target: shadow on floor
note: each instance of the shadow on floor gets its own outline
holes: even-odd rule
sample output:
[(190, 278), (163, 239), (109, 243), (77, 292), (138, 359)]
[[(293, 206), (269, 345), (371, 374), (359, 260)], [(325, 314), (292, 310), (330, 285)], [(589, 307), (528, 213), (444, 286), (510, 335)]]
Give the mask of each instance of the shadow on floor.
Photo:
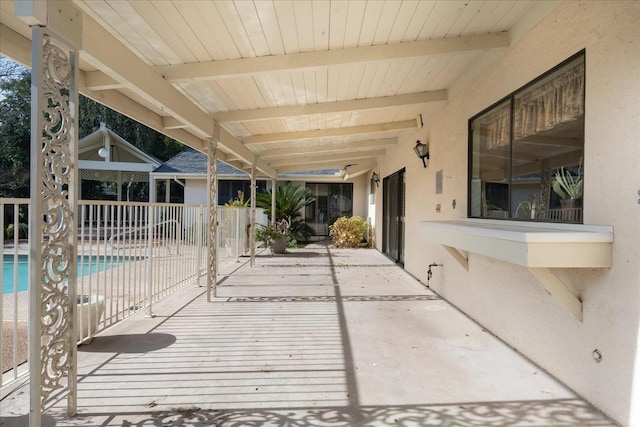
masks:
[[(500, 402), (466, 402), (443, 405), (416, 405), (341, 407), (323, 407), (284, 409), (270, 409), (206, 410), (195, 407), (178, 407), (165, 412), (157, 412), (122, 414), (117, 419), (118, 425), (134, 427), (152, 426), (173, 427), (244, 426), (284, 426), (293, 427), (322, 426), (329, 427), (348, 426), (352, 427), (383, 426), (424, 426), (428, 425), (447, 426), (598, 426), (615, 426), (603, 416), (593, 411), (592, 407), (580, 400), (568, 399), (555, 400), (514, 401)], [(86, 414), (87, 417), (99, 417), (101, 414)], [(81, 421), (83, 417), (77, 417), (75, 421)]]
[(95, 337), (90, 345), (83, 345), (78, 347), (78, 351), (83, 352), (118, 353), (145, 353), (158, 350), (169, 346), (176, 342), (176, 338), (174, 335), (162, 333), (149, 333), (147, 334), (130, 334), (103, 336)]

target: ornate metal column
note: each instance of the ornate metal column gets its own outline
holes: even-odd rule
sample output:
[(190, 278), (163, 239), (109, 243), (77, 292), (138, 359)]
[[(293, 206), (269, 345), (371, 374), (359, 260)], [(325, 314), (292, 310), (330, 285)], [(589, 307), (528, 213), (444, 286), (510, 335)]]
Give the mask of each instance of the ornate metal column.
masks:
[[(208, 232), (209, 244), (208, 248), (209, 254), (208, 258), (207, 287), (207, 301), (211, 303), (211, 296), (215, 297), (217, 293), (216, 282), (217, 284), (217, 188), (218, 184), (217, 179), (217, 166), (216, 162), (217, 156), (217, 141), (213, 138), (209, 140), (208, 155), (208, 204), (209, 208), (208, 217)], [(219, 130), (218, 124), (215, 128), (215, 133), (218, 134)]]
[[(76, 304), (76, 238), (77, 220), (75, 216), (77, 193), (78, 54), (76, 50), (51, 34), (47, 28), (34, 26), (32, 32), (31, 187), (30, 234), (30, 278), (29, 351), (31, 404), (30, 411), (30, 426), (41, 426), (41, 412), (53, 404), (67, 397), (69, 414), (75, 415), (77, 398), (75, 314)], [(62, 385), (63, 376), (67, 376), (67, 387)]]
[(255, 238), (256, 216), (256, 169), (255, 165), (256, 163), (255, 158), (251, 168), (251, 196), (250, 219), (250, 234), (249, 238), (250, 244), (250, 265), (253, 267), (255, 264)]

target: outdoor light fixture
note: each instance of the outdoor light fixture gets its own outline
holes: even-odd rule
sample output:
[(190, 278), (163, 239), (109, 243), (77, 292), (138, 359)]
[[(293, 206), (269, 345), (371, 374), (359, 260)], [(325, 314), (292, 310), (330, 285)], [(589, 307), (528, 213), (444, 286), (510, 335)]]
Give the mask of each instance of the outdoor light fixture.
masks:
[(349, 173), (347, 169), (352, 166), (354, 166), (357, 164), (346, 164), (340, 171), (340, 176), (344, 179), (342, 180), (347, 181), (349, 177)]
[(371, 179), (374, 183), (375, 182), (377, 188), (379, 186), (380, 178), (379, 174), (375, 172), (374, 171), (371, 177)]
[(109, 153), (109, 151), (107, 148), (103, 147), (98, 150), (98, 154), (101, 158), (105, 158), (106, 159)]
[(418, 141), (417, 139), (415, 147), (413, 149), (417, 156), (422, 160), (424, 168), (427, 168), (429, 157), (429, 152), (428, 145), (424, 144), (421, 143), (419, 139)]

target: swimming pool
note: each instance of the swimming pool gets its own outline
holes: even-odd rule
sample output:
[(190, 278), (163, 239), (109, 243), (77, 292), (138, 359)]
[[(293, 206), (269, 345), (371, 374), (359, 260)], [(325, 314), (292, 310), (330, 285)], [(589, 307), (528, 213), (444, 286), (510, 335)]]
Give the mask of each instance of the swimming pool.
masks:
[[(131, 258), (127, 257), (93, 256), (78, 257), (78, 276), (84, 276), (98, 272), (104, 271), (130, 262)], [(8, 294), (13, 293), (14, 279), (14, 256), (5, 254), (3, 257), (3, 294)], [(18, 291), (24, 291), (28, 290), (28, 255), (18, 255), (18, 267), (17, 271), (18, 283)]]

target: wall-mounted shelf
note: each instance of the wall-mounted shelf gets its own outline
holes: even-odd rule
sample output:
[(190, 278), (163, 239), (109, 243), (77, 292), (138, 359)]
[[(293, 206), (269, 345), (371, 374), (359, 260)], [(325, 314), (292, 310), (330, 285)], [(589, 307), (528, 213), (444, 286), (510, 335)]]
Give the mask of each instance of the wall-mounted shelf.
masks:
[(421, 226), (424, 238), (442, 245), (462, 267), (468, 270), (468, 252), (501, 260), (529, 268), (546, 289), (570, 310), (578, 319), (582, 320), (582, 302), (562, 282), (550, 269), (555, 268), (611, 268), (612, 260), (613, 228), (609, 226), (599, 226), (576, 224), (563, 224), (471, 219), (461, 219), (457, 221), (421, 221)]

